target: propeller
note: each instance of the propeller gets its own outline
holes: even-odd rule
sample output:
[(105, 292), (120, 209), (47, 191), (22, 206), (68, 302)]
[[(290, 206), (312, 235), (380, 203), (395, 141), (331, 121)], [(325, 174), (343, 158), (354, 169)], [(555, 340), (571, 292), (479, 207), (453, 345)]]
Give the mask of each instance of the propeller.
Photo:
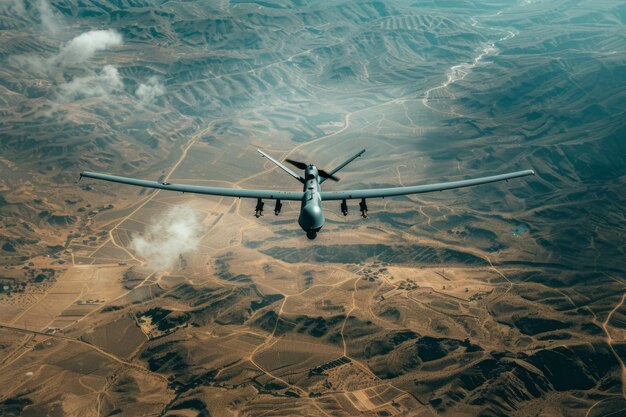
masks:
[[(339, 181), (339, 178), (321, 169), (318, 169), (318, 173), (320, 177), (332, 180), (336, 182)], [(285, 159), (285, 161), (291, 164), (300, 169), (305, 170), (308, 166), (306, 163), (289, 159)]]
[(335, 176), (326, 172), (326, 171), (319, 169), (318, 168), (318, 173), (320, 177), (332, 180), (336, 182), (340, 179)]
[(307, 164), (302, 162), (289, 159), (284, 160), (298, 168), (303, 170), (306, 169), (308, 165)]

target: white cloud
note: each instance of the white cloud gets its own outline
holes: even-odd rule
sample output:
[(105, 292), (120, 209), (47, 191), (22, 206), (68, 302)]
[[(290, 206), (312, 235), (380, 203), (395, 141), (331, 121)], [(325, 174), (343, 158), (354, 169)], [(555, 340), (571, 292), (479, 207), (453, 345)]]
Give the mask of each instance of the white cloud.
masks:
[(168, 269), (175, 265), (180, 255), (191, 252), (196, 251), (203, 233), (202, 219), (198, 212), (187, 206), (180, 206), (173, 207), (161, 215), (156, 222), (149, 226), (143, 236), (134, 236), (130, 246), (140, 256), (148, 261), (149, 266), (158, 270)]
[[(47, 58), (36, 55), (19, 55), (10, 57), (10, 60), (26, 70), (34, 73), (40, 76), (57, 74), (61, 68), (71, 65), (85, 62), (98, 51), (122, 44), (122, 36), (114, 30), (95, 30), (80, 34), (63, 46), (57, 54)], [(54, 16), (48, 5), (49, 15), (44, 5), (41, 13), (42, 25), (45, 19), (50, 18), (45, 25), (48, 25), (48, 30), (55, 30), (56, 20), (52, 20)]]
[(114, 30), (93, 30), (79, 35), (74, 38), (64, 46), (61, 49), (58, 55), (53, 58), (52, 62), (62, 66), (72, 65), (82, 63), (88, 60), (98, 51), (108, 49), (122, 44), (122, 36)]
[[(36, 55), (23, 55), (11, 56), (9, 60), (26, 71), (41, 77), (47, 77), (57, 80), (62, 79), (66, 67), (85, 63), (99, 51), (108, 49), (122, 44), (122, 36), (114, 30), (92, 30), (78, 35), (61, 47), (58, 53), (50, 57), (43, 57)], [(105, 65), (97, 74), (88, 68), (83, 69), (89, 75), (77, 76), (69, 82), (58, 85), (55, 89), (57, 101), (65, 102), (90, 97), (107, 96), (124, 88), (123, 81), (117, 69), (111, 65)], [(49, 4), (46, 0), (38, 0), (38, 7), (41, 23), (50, 34), (60, 30), (60, 22)], [(150, 94), (156, 95), (160, 94), (159, 83), (150, 84), (155, 91)], [(22, 4), (16, 0), (11, 0), (11, 8), (19, 7), (12, 4)], [(0, 0), (0, 6), (10, 7), (1, 3), (8, 0)], [(146, 91), (146, 96), (150, 95)]]
[(147, 104), (151, 103), (157, 97), (165, 94), (165, 87), (161, 84), (156, 76), (153, 76), (148, 79), (146, 83), (141, 83), (138, 87), (135, 94), (141, 101)]
[(74, 78), (71, 82), (60, 85), (58, 91), (59, 97), (63, 101), (68, 101), (83, 98), (101, 96), (106, 96), (112, 93), (123, 89), (123, 81), (119, 75), (118, 70), (113, 66), (105, 65), (99, 74), (92, 75)]
[(56, 35), (60, 30), (61, 24), (59, 19), (52, 9), (50, 5), (47, 0), (39, 0), (38, 5), (38, 9), (41, 23), (45, 31), (52, 35)]

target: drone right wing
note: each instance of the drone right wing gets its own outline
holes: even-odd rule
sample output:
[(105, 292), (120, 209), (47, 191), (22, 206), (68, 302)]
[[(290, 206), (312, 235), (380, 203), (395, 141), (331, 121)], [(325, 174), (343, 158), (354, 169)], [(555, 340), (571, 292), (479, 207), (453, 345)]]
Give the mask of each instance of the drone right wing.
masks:
[(507, 181), (510, 179), (536, 174), (533, 170), (521, 171), (480, 178), (433, 184), (401, 187), (337, 191), (324, 191), (320, 193), (322, 200), (343, 200), (352, 199), (379, 198), (432, 192), (472, 186), (501, 181)]

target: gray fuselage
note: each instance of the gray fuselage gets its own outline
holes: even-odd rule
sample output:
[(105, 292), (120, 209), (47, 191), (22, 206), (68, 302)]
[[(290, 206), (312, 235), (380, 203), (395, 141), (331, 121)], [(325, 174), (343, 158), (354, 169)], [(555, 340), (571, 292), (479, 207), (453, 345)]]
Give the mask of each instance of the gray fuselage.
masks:
[(320, 192), (320, 187), (318, 171), (314, 165), (309, 165), (305, 170), (304, 195), (301, 202), (301, 208), (298, 222), (301, 228), (306, 232), (309, 239), (315, 239), (317, 233), (322, 227), (325, 221), (322, 208), (322, 202)]

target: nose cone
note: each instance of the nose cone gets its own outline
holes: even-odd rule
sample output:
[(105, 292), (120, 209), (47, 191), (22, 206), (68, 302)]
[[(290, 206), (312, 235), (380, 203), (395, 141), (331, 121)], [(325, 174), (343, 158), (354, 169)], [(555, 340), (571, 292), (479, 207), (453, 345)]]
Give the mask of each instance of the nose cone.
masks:
[(321, 207), (315, 204), (309, 204), (302, 207), (299, 218), (298, 222), (302, 229), (306, 231), (319, 230), (323, 226), (324, 222), (324, 218), (323, 213)]

